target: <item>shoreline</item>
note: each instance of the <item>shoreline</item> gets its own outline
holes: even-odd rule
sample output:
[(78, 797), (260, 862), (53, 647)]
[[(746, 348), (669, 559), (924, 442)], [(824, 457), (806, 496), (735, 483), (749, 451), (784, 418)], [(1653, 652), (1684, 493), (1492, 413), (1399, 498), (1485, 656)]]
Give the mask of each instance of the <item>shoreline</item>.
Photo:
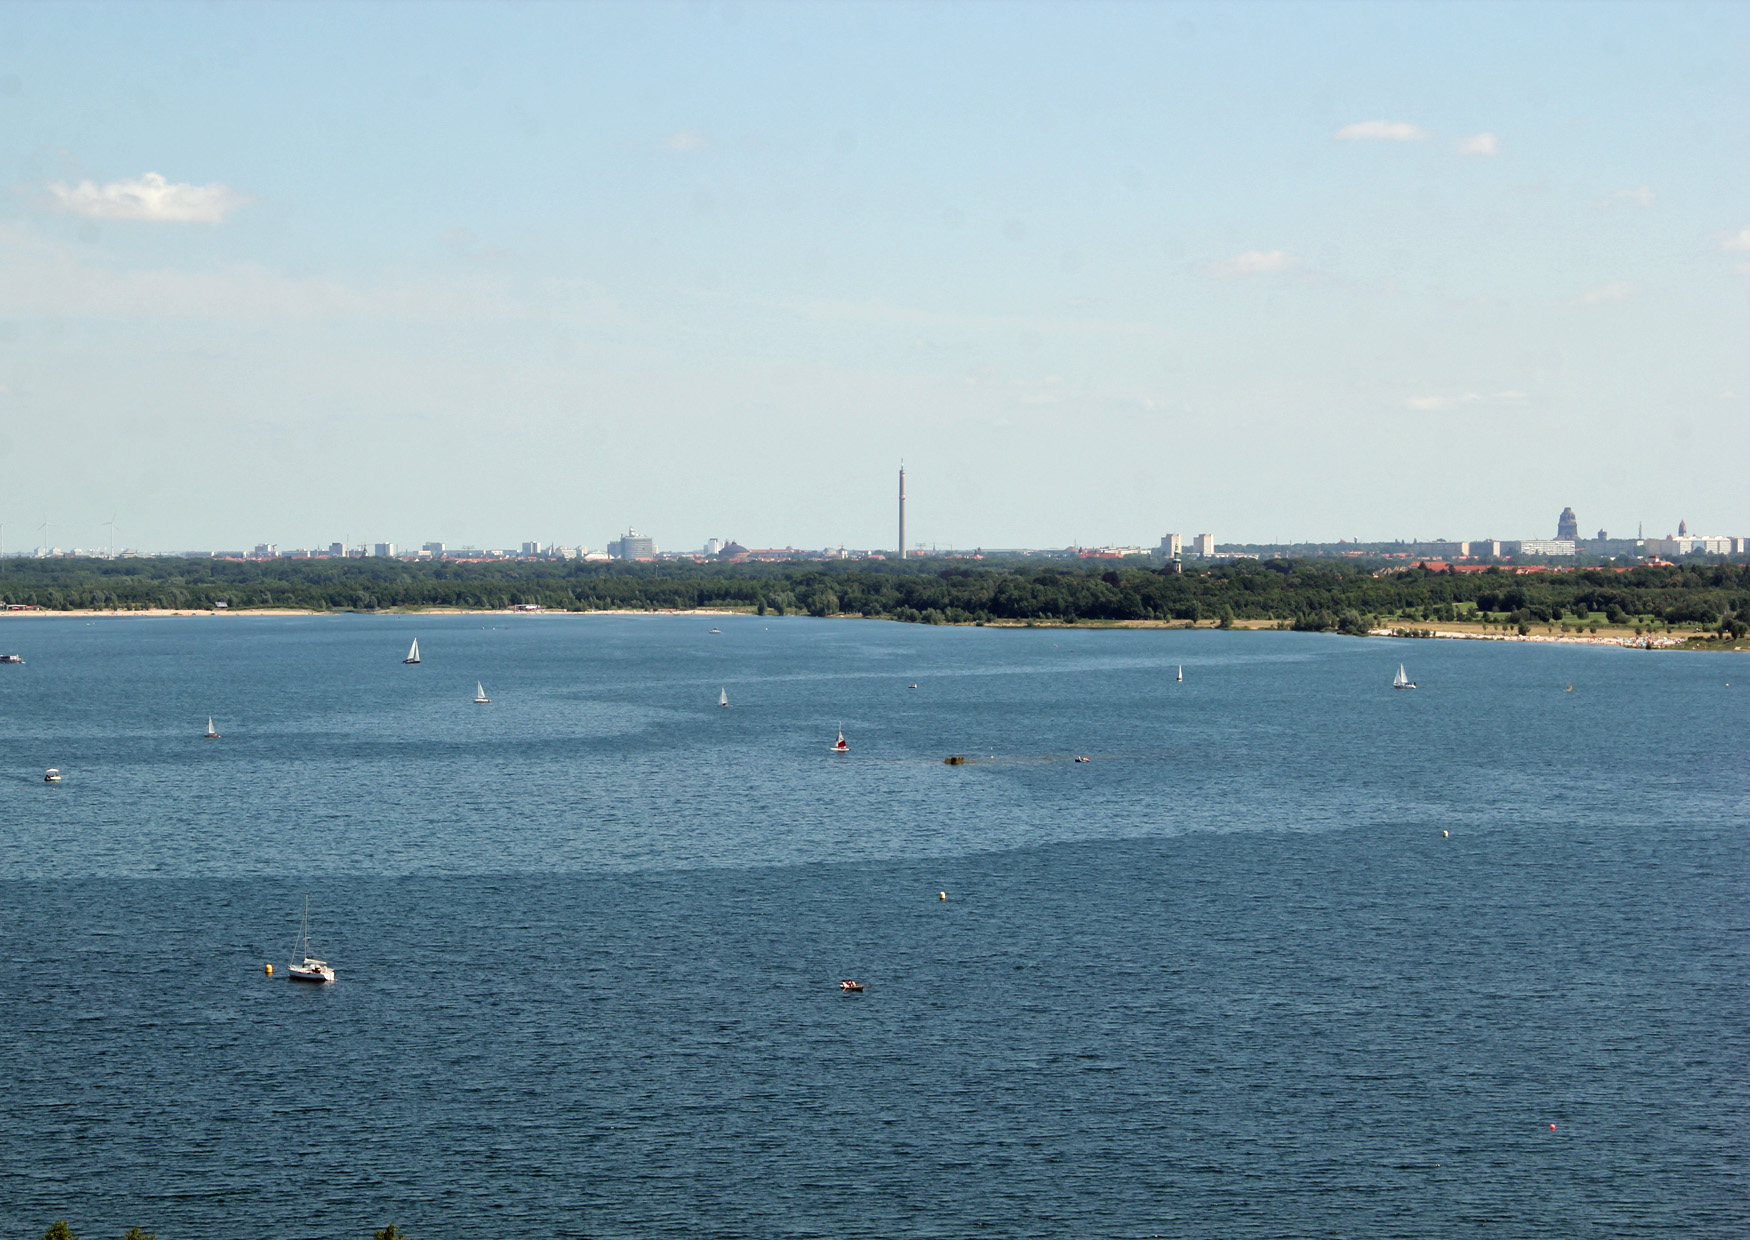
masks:
[(606, 609), (586, 611), (551, 609), (528, 611), (509, 609), (426, 608), (415, 610), (384, 609), (375, 611), (327, 610), (276, 608), (223, 609), (150, 609), (131, 610), (107, 609), (45, 609), (0, 611), (0, 619), (21, 618), (105, 618), (124, 619), (192, 617), (328, 617), (351, 616), (413, 617), (443, 615), (518, 617), (613, 615), (686, 616), (732, 616), (752, 613), (721, 609)]
[[(0, 610), (0, 620), (18, 618), (144, 619), (242, 617), (328, 617), (351, 616), (413, 617), (432, 616), (486, 616), (512, 618), (615, 616), (757, 617), (754, 612), (719, 608), (677, 609), (616, 608), (581, 611), (550, 609), (535, 611), (508, 609), (424, 608), (416, 610), (334, 611), (282, 608), (220, 609), (150, 609), (130, 610), (108, 609), (66, 609)], [(1592, 634), (1523, 634), (1434, 628), (1384, 627), (1369, 630), (1365, 636), (1411, 640), (1460, 640), (1569, 645), (1609, 646), (1627, 649), (1707, 649), (1725, 652), (1744, 652), (1741, 648), (1718, 645), (1690, 646), (1691, 638), (1708, 636), (1700, 633), (1636, 635), (1627, 631)], [(942, 627), (982, 627), (996, 629), (1104, 630), (1139, 629), (1221, 631), (1217, 623), (1208, 621), (1154, 620), (1084, 621), (1079, 622), (999, 620), (980, 623), (962, 622)], [(1229, 632), (1285, 632), (1276, 621), (1235, 621)], [(849, 613), (827, 619), (883, 619)]]

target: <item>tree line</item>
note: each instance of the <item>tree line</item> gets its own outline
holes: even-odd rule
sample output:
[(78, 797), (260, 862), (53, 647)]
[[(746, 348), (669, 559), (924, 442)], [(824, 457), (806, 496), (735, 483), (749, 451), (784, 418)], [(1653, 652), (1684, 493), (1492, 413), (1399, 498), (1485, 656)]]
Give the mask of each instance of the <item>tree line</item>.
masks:
[(55, 610), (228, 609), (276, 608), (362, 612), (432, 607), (492, 610), (530, 604), (553, 610), (726, 608), (768, 614), (854, 615), (920, 623), (1218, 622), (1267, 621), (1297, 629), (1359, 631), (1386, 620), (1433, 622), (1467, 620), (1512, 624), (1594, 623), (1687, 626), (1742, 635), (1750, 618), (1750, 566), (1720, 564), (1519, 574), (1495, 568), (1477, 573), (1419, 569), (1382, 571), (1378, 564), (1282, 559), (1228, 561), (1183, 567), (1092, 561), (868, 561), (757, 563), (511, 561), (482, 563), (339, 560), (209, 561), (166, 557), (119, 560), (8, 560), (0, 571), (0, 603)]

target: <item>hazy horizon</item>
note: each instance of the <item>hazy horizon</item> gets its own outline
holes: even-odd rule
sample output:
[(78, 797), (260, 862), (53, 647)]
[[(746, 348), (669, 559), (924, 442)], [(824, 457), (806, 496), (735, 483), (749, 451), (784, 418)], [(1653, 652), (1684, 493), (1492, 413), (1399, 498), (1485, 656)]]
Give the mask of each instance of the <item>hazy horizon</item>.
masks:
[(1553, 536), (1557, 513), (1572, 505), (1583, 535), (1750, 534), (1742, 463), (1750, 453), (1750, 10), (1741, 5), (603, 5), (10, 5), (0, 14), (0, 390), (0, 514), (6, 547), (110, 545), (156, 551), (385, 542), (514, 547), (527, 539), (601, 547), (631, 525), (673, 551), (728, 537), (750, 546), (891, 548), (898, 462), (909, 469), (911, 540), (945, 548), (1155, 544), (1167, 531), (1229, 543)]

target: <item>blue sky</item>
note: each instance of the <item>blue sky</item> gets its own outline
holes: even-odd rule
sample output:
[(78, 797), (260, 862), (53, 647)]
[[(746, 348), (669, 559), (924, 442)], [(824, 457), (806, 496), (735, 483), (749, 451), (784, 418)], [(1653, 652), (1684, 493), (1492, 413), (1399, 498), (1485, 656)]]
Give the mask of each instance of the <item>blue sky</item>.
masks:
[(1168, 530), (1232, 540), (1549, 536), (1564, 504), (1592, 530), (1750, 534), (1750, 9), (1742, 5), (697, 4), (672, 5), (4, 5), (0, 11), (0, 388), (0, 511), (8, 546), (104, 544), (112, 514), (122, 543), (156, 549), (390, 540), (495, 546), (533, 539), (600, 546), (630, 523), (677, 550), (717, 535), (753, 545), (891, 546), (893, 469), (908, 463), (912, 538), (946, 547), (1154, 542)]

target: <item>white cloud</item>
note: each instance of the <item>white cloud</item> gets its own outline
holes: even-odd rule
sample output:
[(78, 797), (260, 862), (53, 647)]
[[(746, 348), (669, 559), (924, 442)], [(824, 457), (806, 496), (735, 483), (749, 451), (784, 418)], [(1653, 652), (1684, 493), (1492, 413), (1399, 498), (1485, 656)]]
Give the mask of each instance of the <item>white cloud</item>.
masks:
[(1428, 132), (1413, 124), (1405, 122), (1369, 121), (1346, 125), (1337, 131), (1335, 138), (1340, 141), (1371, 140), (1404, 141), (1422, 140), (1429, 136)]
[(708, 136), (698, 130), (684, 129), (662, 138), (662, 145), (669, 150), (684, 153), (698, 152), (706, 148), (710, 143)]
[(1644, 208), (1650, 207), (1656, 199), (1656, 193), (1648, 185), (1635, 188), (1616, 191), (1611, 197), (1612, 201), (1632, 203)]
[(1505, 390), (1491, 394), (1472, 392), (1451, 396), (1440, 395), (1413, 397), (1406, 400), (1405, 407), (1416, 411), (1429, 412), (1444, 411), (1481, 403), (1516, 403), (1525, 400), (1524, 394), (1514, 390)]
[(1459, 142), (1457, 148), (1460, 154), (1479, 156), (1495, 156), (1498, 152), (1499, 146), (1497, 136), (1491, 132), (1483, 132), (1463, 138)]
[(73, 187), (54, 182), (46, 187), (49, 203), (55, 209), (94, 219), (117, 220), (218, 223), (249, 200), (222, 184), (198, 185), (168, 182), (160, 173), (148, 172), (139, 178), (119, 180), (100, 186), (88, 179)]
[(1750, 227), (1746, 227), (1724, 237), (1721, 248), (1729, 252), (1750, 252)]
[(1585, 293), (1567, 302), (1568, 306), (1582, 306), (1627, 300), (1635, 291), (1634, 285), (1617, 280)]
[(1235, 276), (1278, 273), (1289, 269), (1299, 264), (1299, 259), (1283, 251), (1259, 251), (1255, 250), (1242, 253), (1225, 262), (1215, 265), (1212, 269), (1216, 275)]

